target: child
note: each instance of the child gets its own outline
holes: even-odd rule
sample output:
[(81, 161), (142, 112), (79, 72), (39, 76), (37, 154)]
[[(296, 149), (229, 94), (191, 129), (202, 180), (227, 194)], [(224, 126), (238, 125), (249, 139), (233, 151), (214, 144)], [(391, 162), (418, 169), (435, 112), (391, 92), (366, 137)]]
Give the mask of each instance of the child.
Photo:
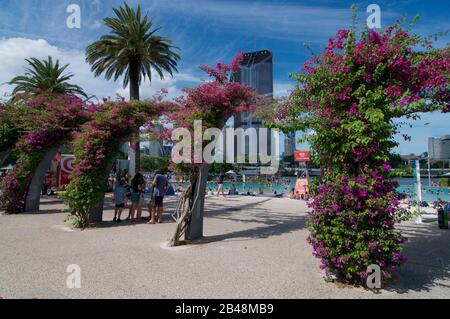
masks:
[(114, 191), (115, 203), (115, 213), (113, 221), (121, 222), (121, 217), (122, 211), (125, 206), (126, 196), (128, 189), (128, 185), (125, 179), (121, 178), (116, 187)]

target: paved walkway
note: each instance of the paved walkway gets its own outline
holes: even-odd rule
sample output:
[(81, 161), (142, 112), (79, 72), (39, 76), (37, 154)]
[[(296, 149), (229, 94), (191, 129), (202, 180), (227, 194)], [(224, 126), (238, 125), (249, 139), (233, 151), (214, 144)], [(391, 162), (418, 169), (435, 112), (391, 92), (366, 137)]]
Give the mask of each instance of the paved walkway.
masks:
[[(276, 199), (248, 197), (226, 199), (211, 197), (206, 199), (205, 243), (168, 249), (164, 243), (171, 237), (174, 227), (169, 216), (165, 216), (165, 223), (157, 225), (122, 223), (113, 223), (110, 202), (105, 215), (105, 222), (97, 227), (83, 231), (73, 230), (64, 221), (63, 205), (55, 198), (45, 199), (39, 214), (6, 215), (0, 216), (0, 297), (7, 298), (423, 298), (450, 298), (450, 231), (438, 230), (435, 216), (426, 217), (423, 224), (406, 223), (401, 227), (410, 239), (405, 251), (411, 262), (401, 268), (393, 285), (378, 294), (359, 288), (341, 288), (325, 282), (317, 260), (311, 256), (311, 247), (306, 243), (307, 231), (305, 227), (306, 208), (304, 203), (287, 199)], [(66, 269), (69, 264), (78, 264), (81, 268), (81, 289), (69, 289), (66, 285)], [(175, 200), (171, 200), (167, 207), (173, 207)]]

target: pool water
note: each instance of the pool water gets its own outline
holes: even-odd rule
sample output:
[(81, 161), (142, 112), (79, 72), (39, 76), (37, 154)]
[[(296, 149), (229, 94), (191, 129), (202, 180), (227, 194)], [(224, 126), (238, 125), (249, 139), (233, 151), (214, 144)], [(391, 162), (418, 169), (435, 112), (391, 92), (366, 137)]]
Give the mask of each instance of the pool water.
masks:
[[(233, 183), (240, 194), (249, 192), (258, 194), (261, 187), (263, 188), (263, 193), (266, 195), (272, 195), (276, 192), (278, 194), (284, 193), (286, 195), (290, 194), (290, 192), (295, 186), (296, 181), (295, 178), (288, 178), (285, 182), (281, 183), (266, 184), (254, 183), (232, 182), (224, 182), (225, 193), (232, 187)], [(422, 180), (422, 200), (431, 203), (439, 199), (446, 201), (450, 201), (450, 188), (432, 187), (428, 187), (428, 180)], [(395, 179), (399, 184), (398, 191), (407, 194), (412, 199), (416, 199), (415, 188), (413, 179), (408, 178)], [(216, 182), (208, 182), (206, 188), (207, 192), (210, 188), (214, 192), (218, 186)], [(186, 187), (187, 183), (175, 183), (176, 185), (180, 185)], [(432, 183), (437, 183), (439, 179), (432, 179)]]

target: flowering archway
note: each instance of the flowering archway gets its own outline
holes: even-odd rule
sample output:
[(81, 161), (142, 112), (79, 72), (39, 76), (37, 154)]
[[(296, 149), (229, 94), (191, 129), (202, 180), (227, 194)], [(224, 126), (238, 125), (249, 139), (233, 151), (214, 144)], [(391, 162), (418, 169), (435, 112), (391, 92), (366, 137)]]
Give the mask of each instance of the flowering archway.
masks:
[(450, 110), (449, 90), (450, 52), (448, 48), (439, 50), (433, 48), (430, 42), (402, 29), (399, 23), (382, 33), (372, 30), (365, 31), (358, 40), (354, 30), (339, 30), (335, 38), (330, 39), (324, 53), (314, 57), (306, 63), (301, 73), (293, 77), (299, 82), (287, 104), (280, 106), (274, 125), (285, 131), (312, 130), (308, 138), (315, 156), (315, 161), (321, 168), (321, 178), (315, 190), (309, 221), (310, 236), (308, 240), (327, 275), (341, 281), (360, 284), (368, 276), (368, 268), (371, 264), (380, 266), (384, 279), (406, 260), (401, 253), (405, 238), (394, 227), (401, 211), (391, 168), (387, 162), (391, 149), (397, 145), (393, 138), (400, 128), (394, 120), (400, 117), (414, 117), (417, 113), (439, 110), (446, 113)]
[(70, 216), (75, 226), (82, 228), (88, 227), (89, 222), (97, 222), (102, 220), (103, 205), (107, 179), (111, 170), (113, 162), (117, 156), (123, 143), (130, 140), (136, 128), (141, 126), (171, 109), (171, 103), (155, 99), (146, 101), (135, 101), (127, 102), (123, 100), (114, 102), (106, 101), (97, 107), (96, 112), (92, 114), (91, 120), (85, 123), (80, 130), (74, 133), (72, 144), (75, 156), (74, 171), (62, 197), (69, 206), (70, 210)]
[[(163, 102), (161, 96), (157, 97), (152, 100), (143, 102), (133, 101), (128, 103), (123, 101), (117, 102), (108, 101), (98, 108), (96, 112), (92, 115), (92, 119), (81, 127), (80, 131), (75, 133), (73, 147), (76, 159), (74, 163), (74, 173), (63, 197), (69, 207), (74, 224), (78, 227), (88, 227), (90, 221), (101, 221), (106, 180), (109, 172), (111, 163), (120, 147), (120, 141), (126, 141), (132, 136), (134, 128), (142, 125), (163, 114), (167, 114), (167, 120), (172, 123), (174, 129), (181, 128), (193, 131), (195, 120), (203, 120), (203, 129), (212, 128), (222, 128), (229, 117), (239, 112), (251, 109), (256, 100), (253, 90), (241, 84), (230, 81), (230, 73), (237, 71), (243, 56), (239, 53), (230, 65), (218, 63), (215, 68), (204, 66), (200, 67), (214, 80), (200, 84), (197, 88), (185, 90), (185, 95), (176, 99), (172, 102)], [(203, 202), (208, 171), (208, 165), (195, 162), (192, 158), (192, 162), (173, 165), (174, 170), (182, 171), (190, 177), (190, 185), (179, 201), (186, 204), (181, 212), (172, 244), (177, 244), (181, 236), (190, 230), (189, 235), (190, 239), (202, 237), (203, 213)], [(166, 128), (163, 133), (164, 137), (170, 139), (172, 129)], [(193, 139), (190, 147), (194, 146)]]
[(0, 202), (5, 210), (10, 213), (19, 213), (25, 211), (34, 211), (39, 209), (40, 194), (44, 177), (52, 159), (59, 147), (71, 138), (71, 133), (90, 118), (91, 112), (85, 103), (75, 96), (43, 94), (36, 97), (14, 101), (2, 108), (2, 134), (1, 138), (3, 151), (7, 154), (13, 151), (18, 158), (13, 170), (2, 179), (0, 184), (1, 192)]

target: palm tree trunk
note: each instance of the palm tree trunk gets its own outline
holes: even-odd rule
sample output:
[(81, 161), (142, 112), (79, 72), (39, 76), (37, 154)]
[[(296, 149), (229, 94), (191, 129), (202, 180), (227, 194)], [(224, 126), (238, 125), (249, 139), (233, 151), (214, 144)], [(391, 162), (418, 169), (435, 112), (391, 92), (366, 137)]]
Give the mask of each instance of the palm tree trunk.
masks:
[[(130, 75), (130, 100), (140, 100), (139, 91), (139, 73), (140, 65), (138, 61), (131, 61), (129, 67)], [(141, 128), (137, 127), (133, 137), (135, 141), (135, 148), (134, 153), (135, 151), (134, 161), (135, 173), (140, 172), (140, 129)]]

